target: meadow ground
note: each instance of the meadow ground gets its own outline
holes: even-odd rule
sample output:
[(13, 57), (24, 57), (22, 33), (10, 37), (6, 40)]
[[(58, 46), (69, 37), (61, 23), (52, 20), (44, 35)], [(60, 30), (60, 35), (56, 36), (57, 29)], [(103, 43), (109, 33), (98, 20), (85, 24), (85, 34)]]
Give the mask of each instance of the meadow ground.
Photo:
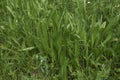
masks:
[(0, 80), (120, 80), (120, 0), (63, 0), (0, 0)]

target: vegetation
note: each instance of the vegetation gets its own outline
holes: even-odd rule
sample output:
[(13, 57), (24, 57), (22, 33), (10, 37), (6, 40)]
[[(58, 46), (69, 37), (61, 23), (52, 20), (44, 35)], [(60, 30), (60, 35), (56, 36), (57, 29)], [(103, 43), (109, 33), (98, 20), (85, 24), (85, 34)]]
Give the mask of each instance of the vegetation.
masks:
[(120, 0), (62, 0), (0, 0), (0, 80), (119, 80), (120, 78)]

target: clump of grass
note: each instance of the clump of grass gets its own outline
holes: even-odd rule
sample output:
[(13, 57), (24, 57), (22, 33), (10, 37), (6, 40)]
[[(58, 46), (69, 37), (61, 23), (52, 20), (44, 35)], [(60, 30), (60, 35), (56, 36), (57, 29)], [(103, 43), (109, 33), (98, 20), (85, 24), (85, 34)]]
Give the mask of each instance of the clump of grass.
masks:
[(120, 65), (119, 61), (120, 55), (119, 56), (120, 50), (120, 23), (119, 25), (120, 19), (119, 0), (110, 1), (98, 0), (84, 0), (56, 0), (58, 1), (52, 0), (31, 0), (27, 1), (23, 0), (5, 0), (0, 2), (0, 31), (0, 79), (3, 80), (10, 80), (8, 79), (15, 80), (119, 80), (120, 70)]

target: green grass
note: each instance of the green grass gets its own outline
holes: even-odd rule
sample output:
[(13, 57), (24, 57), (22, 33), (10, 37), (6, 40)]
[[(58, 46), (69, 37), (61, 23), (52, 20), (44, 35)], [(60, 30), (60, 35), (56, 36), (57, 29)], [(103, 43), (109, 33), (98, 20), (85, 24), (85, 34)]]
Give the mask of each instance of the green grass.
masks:
[(72, 0), (0, 0), (0, 80), (119, 80), (120, 78), (120, 0), (88, 0)]

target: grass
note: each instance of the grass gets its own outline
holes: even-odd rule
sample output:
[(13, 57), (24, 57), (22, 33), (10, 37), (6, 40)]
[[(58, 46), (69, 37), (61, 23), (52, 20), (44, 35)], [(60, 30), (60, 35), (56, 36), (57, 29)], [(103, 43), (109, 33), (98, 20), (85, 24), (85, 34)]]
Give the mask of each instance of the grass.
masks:
[(60, 0), (5, 0), (1, 0), (0, 3), (0, 80), (119, 80), (120, 78), (120, 21), (120, 1), (118, 0)]

